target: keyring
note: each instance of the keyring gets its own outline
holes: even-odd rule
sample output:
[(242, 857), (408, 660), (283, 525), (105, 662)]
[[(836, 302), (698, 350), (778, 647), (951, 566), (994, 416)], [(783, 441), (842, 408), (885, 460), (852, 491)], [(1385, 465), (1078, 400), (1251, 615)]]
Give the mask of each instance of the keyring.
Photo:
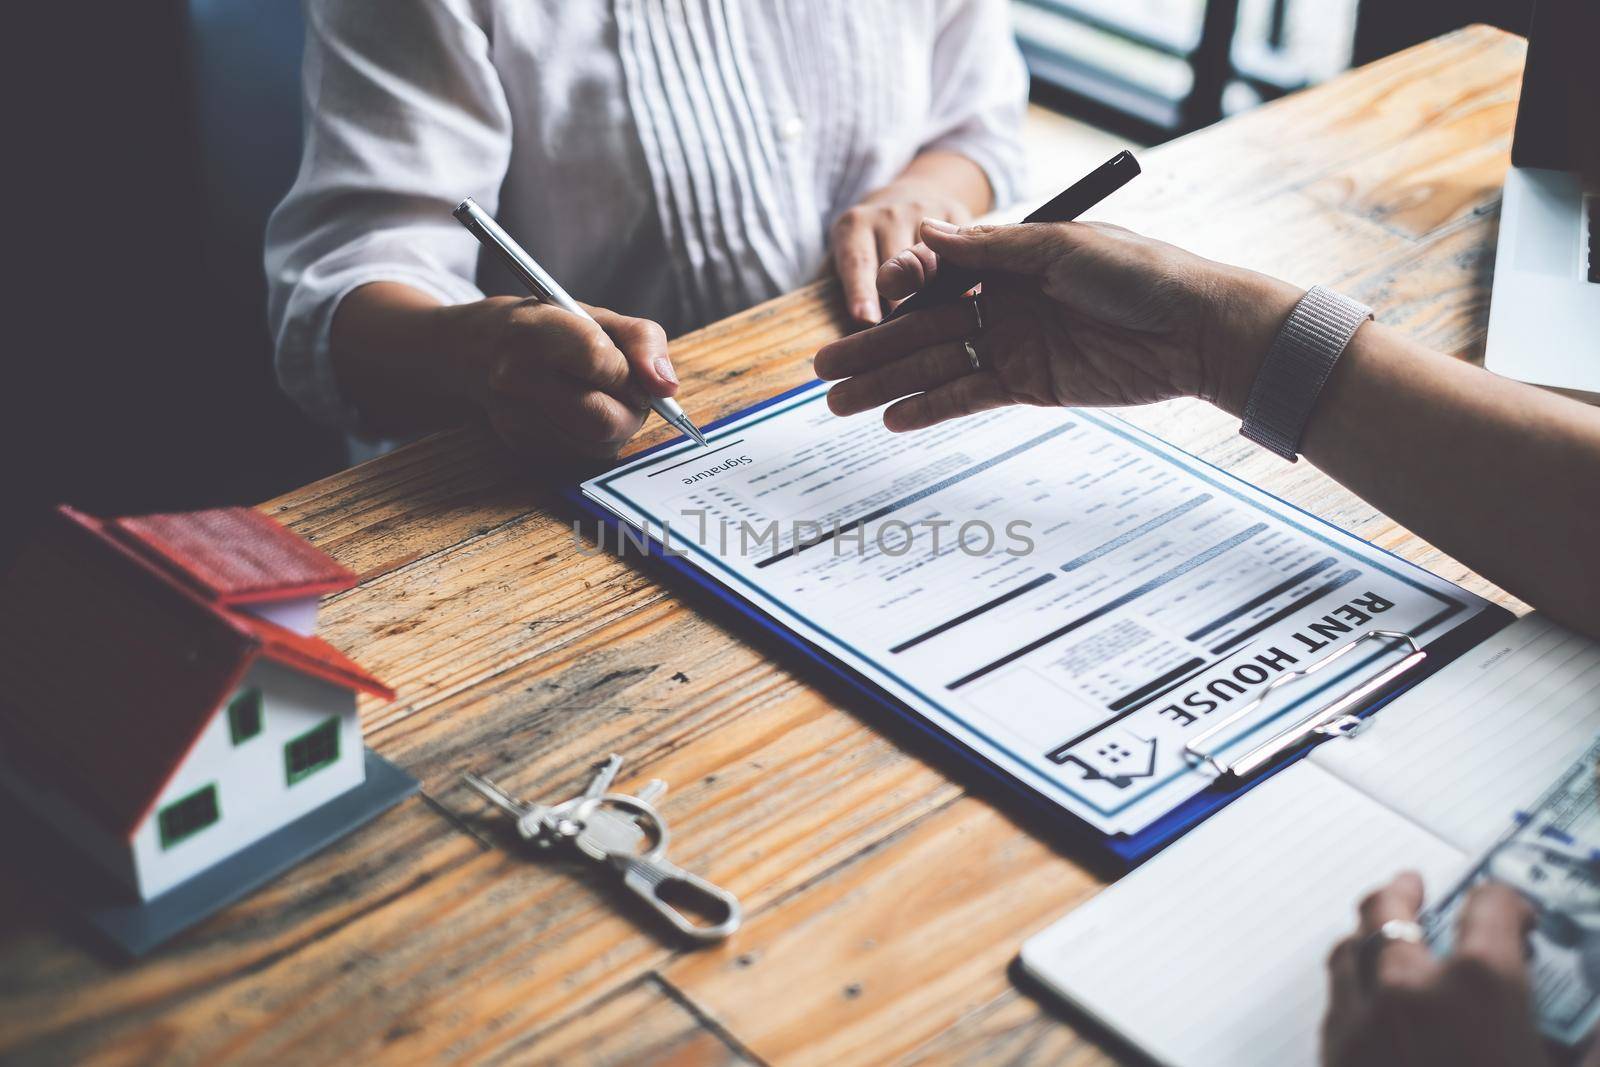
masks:
[(634, 854), (614, 853), (585, 847), (586, 842), (579, 838), (575, 842), (581, 851), (597, 860), (606, 860), (618, 857), (654, 861), (664, 858), (669, 838), (667, 826), (654, 806), (648, 802), (627, 794), (608, 793), (582, 799), (567, 816), (581, 827), (598, 807), (607, 806), (622, 810), (640, 822), (650, 842), (648, 847)]
[(978, 351), (976, 349), (972, 340), (965, 340), (963, 343), (971, 368), (974, 373), (980, 373), (983, 369)]
[(974, 317), (974, 335), (981, 334), (984, 328), (984, 321), (980, 303), (981, 297), (976, 295), (971, 298), (970, 303)]
[(515, 820), (522, 839), (543, 850), (560, 844), (616, 872), (624, 886), (682, 934), (699, 942), (723, 940), (739, 927), (743, 917), (738, 899), (726, 890), (669, 862), (665, 855), (670, 835), (665, 821), (652, 801), (663, 794), (667, 785), (658, 779), (647, 784), (637, 796), (609, 791), (622, 759), (614, 754), (601, 764), (582, 794), (555, 805), (530, 804), (508, 794), (491, 780), (470, 773), (463, 776), (469, 786)]
[(617, 870), (624, 885), (681, 933), (700, 942), (720, 941), (736, 931), (743, 920), (739, 900), (730, 892), (667, 861), (665, 854), (669, 837), (668, 827), (655, 807), (647, 801), (627, 794), (607, 793), (580, 799), (569, 815), (575, 821), (585, 821), (600, 807), (613, 807), (629, 814), (640, 824), (650, 844), (636, 852), (611, 850), (581, 834), (573, 842), (578, 851)]

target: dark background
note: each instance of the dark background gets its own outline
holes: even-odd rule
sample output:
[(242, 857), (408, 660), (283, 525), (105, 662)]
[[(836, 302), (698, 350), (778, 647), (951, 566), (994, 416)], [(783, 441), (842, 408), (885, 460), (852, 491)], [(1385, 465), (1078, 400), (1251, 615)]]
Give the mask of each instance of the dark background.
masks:
[[(299, 4), (294, 0), (123, 0), (89, 5), (33, 4), (7, 16), (10, 41), (8, 179), (12, 222), (4, 409), (4, 541), (22, 518), (46, 502), (68, 501), (100, 514), (255, 502), (342, 466), (340, 439), (307, 423), (279, 394), (271, 371), (260, 261), (260, 226), (293, 175), (298, 148)], [(1368, 0), (1357, 28), (1356, 63), (1365, 61), (1470, 22), (1483, 21), (1524, 33), (1530, 0)]]
[(276, 389), (266, 332), (260, 227), (294, 174), (299, 144), (298, 59), (301, 30), (298, 0), (137, 0), (92, 5), (38, 4), (7, 25), (18, 63), (10, 97), (9, 203), (22, 232), (9, 257), (14, 278), (6, 396), (5, 508), (19, 519), (44, 502), (68, 501), (100, 514), (254, 502), (341, 466), (340, 439), (307, 423)]

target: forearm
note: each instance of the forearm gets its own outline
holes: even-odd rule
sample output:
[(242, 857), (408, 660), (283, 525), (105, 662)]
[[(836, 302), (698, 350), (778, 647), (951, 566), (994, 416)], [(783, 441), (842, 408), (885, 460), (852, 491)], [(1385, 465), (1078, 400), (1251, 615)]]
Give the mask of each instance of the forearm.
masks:
[(1522, 599), (1590, 635), (1600, 638), (1600, 413), (1578, 402), (1500, 377), (1421, 346), (1393, 330), (1371, 322), (1358, 333), (1328, 382), (1303, 443), (1307, 458), (1393, 518)]
[(335, 313), (330, 336), (331, 354), (342, 394), (361, 414), (364, 422), (379, 433), (407, 434), (459, 422), (471, 408), (467, 376), (461, 363), (472, 347), (462, 337), (466, 317), (456, 308), (444, 306), (432, 297), (401, 283), (381, 282), (361, 286), (344, 297)]
[[(1301, 446), (1304, 457), (1387, 515), (1520, 598), (1589, 635), (1600, 638), (1600, 410), (1499, 376), (1422, 346), (1395, 330), (1372, 321), (1359, 329), (1320, 394)], [(1268, 323), (1282, 323), (1300, 290), (1263, 279), (1245, 287), (1267, 309), (1250, 349), (1263, 352)], [(1218, 399), (1219, 405), (1239, 417), (1259, 358), (1241, 360), (1243, 370)]]
[(994, 195), (986, 173), (976, 162), (957, 152), (940, 149), (928, 149), (916, 155), (897, 178), (895, 182), (927, 185), (955, 198), (974, 216), (982, 215), (993, 207)]

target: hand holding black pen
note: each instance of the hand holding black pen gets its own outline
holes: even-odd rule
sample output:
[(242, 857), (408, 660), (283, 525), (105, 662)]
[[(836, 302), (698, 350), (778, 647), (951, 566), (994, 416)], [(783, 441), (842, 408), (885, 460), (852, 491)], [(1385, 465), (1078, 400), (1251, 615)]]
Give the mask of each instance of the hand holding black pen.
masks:
[[(1139, 164), (1129, 151), (1124, 150), (1024, 218), (1023, 223), (1058, 222), (1073, 221), (1140, 173)], [(894, 309), (884, 321), (891, 320), (911, 312), (956, 301), (982, 281), (977, 270), (952, 264), (942, 266), (932, 280)]]
[[(885, 426), (896, 432), (920, 429), (971, 414), (1015, 404), (1068, 407), (1128, 406), (1193, 395), (1237, 405), (1239, 389), (1254, 377), (1247, 356), (1261, 354), (1302, 292), (1287, 283), (1209, 260), (1117, 226), (1092, 223), (955, 227), (929, 219), (920, 234), (938, 269), (928, 285), (921, 256), (879, 275), (880, 291), (890, 299), (928, 291), (920, 309), (835, 341), (818, 351), (813, 366), (820, 379), (839, 381), (828, 394), (829, 408), (842, 417), (882, 407)], [(978, 299), (960, 299), (978, 278), (984, 286)], [(1053, 203), (1071, 199), (1082, 183)]]

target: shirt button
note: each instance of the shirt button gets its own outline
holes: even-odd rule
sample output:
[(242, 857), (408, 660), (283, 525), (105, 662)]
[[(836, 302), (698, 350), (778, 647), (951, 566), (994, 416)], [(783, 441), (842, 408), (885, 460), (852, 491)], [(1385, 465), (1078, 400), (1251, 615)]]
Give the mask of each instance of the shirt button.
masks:
[(779, 130), (779, 137), (786, 142), (793, 142), (798, 140), (803, 134), (805, 130), (805, 124), (799, 116), (790, 116), (781, 123)]

